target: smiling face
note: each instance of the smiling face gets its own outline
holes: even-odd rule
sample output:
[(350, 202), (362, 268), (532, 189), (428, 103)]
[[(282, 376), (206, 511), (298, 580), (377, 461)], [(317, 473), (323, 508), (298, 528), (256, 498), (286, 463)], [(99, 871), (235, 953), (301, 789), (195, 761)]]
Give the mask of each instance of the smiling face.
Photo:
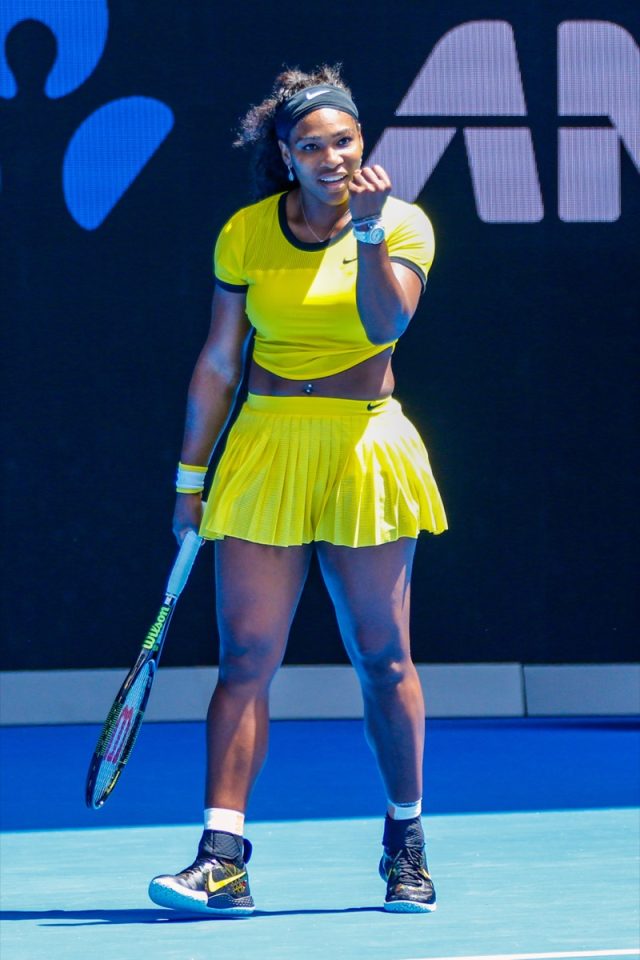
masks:
[(363, 141), (359, 124), (351, 115), (332, 108), (321, 108), (303, 116), (290, 133), (287, 144), (279, 140), (282, 156), (286, 166), (292, 166), (305, 196), (332, 206), (339, 206), (348, 201), (348, 184), (360, 166), (363, 150)]

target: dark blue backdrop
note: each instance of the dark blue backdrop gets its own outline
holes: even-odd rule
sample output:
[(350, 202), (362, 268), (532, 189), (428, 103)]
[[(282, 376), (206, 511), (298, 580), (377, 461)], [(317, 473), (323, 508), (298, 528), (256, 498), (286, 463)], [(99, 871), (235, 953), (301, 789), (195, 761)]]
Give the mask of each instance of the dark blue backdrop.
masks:
[[(181, 4), (127, 0), (66, 3), (5, 1), (0, 20), (6, 59), (0, 66), (0, 227), (5, 371), (5, 668), (122, 666), (130, 661), (155, 606), (173, 550), (170, 530), (173, 473), (179, 450), (185, 391), (209, 318), (212, 243), (226, 215), (248, 200), (246, 159), (230, 146), (237, 117), (266, 93), (280, 65), (341, 61), (359, 103), (369, 149), (394, 125), (458, 130), (418, 197), (435, 224), (437, 256), (423, 304), (395, 355), (398, 395), (428, 441), (452, 526), (443, 538), (421, 540), (415, 569), (414, 651), (418, 660), (623, 661), (635, 658), (633, 566), (637, 489), (632, 436), (637, 390), (633, 358), (638, 326), (638, 173), (627, 148), (620, 146), (621, 213), (614, 221), (567, 222), (558, 215), (558, 128), (614, 129), (606, 116), (558, 117), (557, 28), (564, 21), (607, 21), (618, 24), (630, 65), (618, 95), (633, 110), (634, 42), (640, 26), (627, 0), (561, 0), (553, 4), (450, 0), (447, 6), (371, 0), (366, 9), (350, 0), (277, 9), (255, 2)], [(401, 121), (393, 114), (433, 48), (444, 35), (468, 21), (503, 21), (514, 42), (527, 112), (518, 116), (427, 116)], [(488, 222), (478, 214), (463, 128), (529, 129), (545, 211), (531, 222)], [(215, 661), (209, 550), (201, 559), (178, 611), (165, 663), (190, 664)], [(296, 622), (288, 654), (290, 663), (344, 660), (328, 599), (314, 570)]]

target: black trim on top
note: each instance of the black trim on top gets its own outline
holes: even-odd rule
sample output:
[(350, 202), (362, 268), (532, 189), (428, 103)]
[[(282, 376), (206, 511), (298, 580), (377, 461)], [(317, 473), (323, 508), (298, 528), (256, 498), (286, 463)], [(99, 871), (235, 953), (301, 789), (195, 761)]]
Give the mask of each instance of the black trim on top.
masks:
[(288, 242), (295, 247), (302, 250), (310, 252), (315, 252), (326, 249), (338, 242), (352, 229), (350, 219), (337, 235), (327, 240), (322, 242), (307, 243), (300, 240), (295, 236), (288, 223), (286, 213), (286, 202), (289, 192), (282, 194), (278, 201), (278, 217), (280, 229)]
[(215, 280), (216, 285), (220, 286), (221, 288), (231, 292), (240, 293), (245, 293), (248, 289), (248, 284), (244, 284), (240, 285), (236, 284), (233, 284), (220, 280), (216, 275)]
[(426, 287), (427, 277), (423, 270), (415, 263), (403, 257), (390, 255), (389, 259), (393, 262), (396, 262), (401, 264), (412, 270), (418, 276), (421, 281), (422, 287), (422, 292), (424, 293)]

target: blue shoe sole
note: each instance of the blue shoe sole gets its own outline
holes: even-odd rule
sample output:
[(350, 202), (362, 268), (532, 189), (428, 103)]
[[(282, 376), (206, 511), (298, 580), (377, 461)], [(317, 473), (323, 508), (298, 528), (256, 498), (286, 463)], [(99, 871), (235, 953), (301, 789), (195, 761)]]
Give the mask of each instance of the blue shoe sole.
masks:
[(256, 910), (251, 897), (243, 898), (245, 902), (223, 907), (215, 907), (209, 906), (209, 899), (204, 892), (183, 890), (179, 890), (167, 884), (152, 880), (149, 887), (149, 898), (158, 905), (183, 912), (214, 917), (227, 917), (231, 919), (239, 919), (250, 916)]
[(408, 913), (433, 913), (437, 908), (437, 903), (427, 904), (409, 900), (399, 900), (397, 901), (385, 901), (384, 906), (385, 911), (389, 912)]

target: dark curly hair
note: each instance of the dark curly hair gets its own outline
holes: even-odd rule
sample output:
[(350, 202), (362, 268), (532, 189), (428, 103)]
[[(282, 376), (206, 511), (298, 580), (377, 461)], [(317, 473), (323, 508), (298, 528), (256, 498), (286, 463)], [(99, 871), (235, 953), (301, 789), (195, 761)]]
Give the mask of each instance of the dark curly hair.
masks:
[(324, 84), (333, 85), (351, 95), (351, 91), (341, 78), (341, 63), (333, 65), (322, 64), (307, 74), (298, 68), (287, 68), (276, 77), (271, 94), (259, 104), (251, 107), (240, 123), (237, 137), (233, 144), (237, 147), (249, 147), (252, 151), (251, 159), (252, 191), (255, 200), (286, 190), (291, 186), (278, 144), (274, 120), (276, 108), (299, 91), (308, 87)]

